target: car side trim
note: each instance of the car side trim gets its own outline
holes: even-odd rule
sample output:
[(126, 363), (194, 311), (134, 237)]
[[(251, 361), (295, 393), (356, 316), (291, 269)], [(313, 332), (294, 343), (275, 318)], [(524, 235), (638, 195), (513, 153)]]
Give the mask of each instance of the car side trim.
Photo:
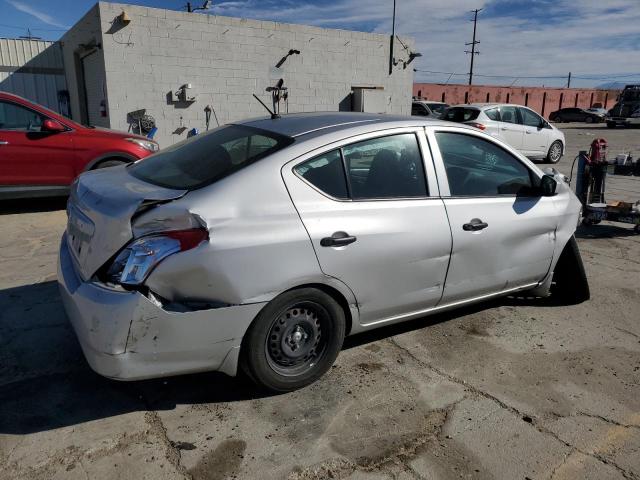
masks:
[(44, 197), (65, 196), (69, 194), (69, 186), (59, 185), (20, 185), (12, 186), (0, 186), (0, 200), (10, 199), (29, 198)]

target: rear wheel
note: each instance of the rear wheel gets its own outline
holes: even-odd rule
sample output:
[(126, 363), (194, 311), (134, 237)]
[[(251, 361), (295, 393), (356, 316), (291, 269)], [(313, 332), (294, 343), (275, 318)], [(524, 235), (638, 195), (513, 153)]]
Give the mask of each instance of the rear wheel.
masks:
[(304, 288), (286, 292), (270, 302), (260, 313), (249, 329), (243, 341), (241, 363), (243, 369), (253, 381), (263, 388), (277, 392), (287, 392), (309, 385), (322, 376), (333, 364), (342, 346), (346, 327), (345, 313), (336, 300), (322, 291), (312, 288)]
[(590, 123), (594, 123), (592, 122), (594, 121), (592, 117), (588, 116), (585, 121), (590, 124)]
[(590, 299), (590, 291), (586, 274), (582, 260), (575, 237), (572, 237), (565, 247), (557, 263), (554, 271), (551, 289), (552, 296), (564, 304), (572, 305), (581, 303)]
[(607, 121), (606, 124), (608, 128), (616, 128), (616, 123), (614, 122)]
[(552, 143), (549, 149), (548, 154), (546, 158), (546, 162), (555, 164), (561, 159), (562, 155), (562, 143), (558, 140)]

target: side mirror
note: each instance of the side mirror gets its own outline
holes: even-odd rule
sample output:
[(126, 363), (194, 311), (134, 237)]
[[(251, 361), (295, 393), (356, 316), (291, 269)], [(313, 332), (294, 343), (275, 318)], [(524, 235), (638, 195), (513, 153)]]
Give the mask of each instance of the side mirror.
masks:
[(541, 178), (540, 185), (540, 192), (542, 196), (554, 196), (556, 193), (557, 183), (555, 179), (552, 175), (545, 175)]
[(44, 119), (41, 129), (42, 132), (49, 132), (53, 133), (62, 132), (67, 129), (59, 122), (55, 120), (51, 119)]

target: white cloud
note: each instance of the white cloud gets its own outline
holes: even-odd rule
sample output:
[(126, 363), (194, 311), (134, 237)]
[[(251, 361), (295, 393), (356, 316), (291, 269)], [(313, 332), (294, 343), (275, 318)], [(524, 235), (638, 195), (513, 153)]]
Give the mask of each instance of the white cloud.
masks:
[(32, 16), (44, 23), (57, 27), (66, 29), (70, 27), (69, 26), (62, 24), (57, 21), (51, 16), (43, 12), (38, 10), (23, 2), (16, 0), (5, 0), (8, 4), (12, 5), (15, 9)]
[[(415, 41), (415, 48), (424, 55), (413, 63), (417, 69), (460, 73), (468, 71), (469, 56), (464, 53), (466, 42), (470, 42), (472, 34), (471, 9), (486, 7), (479, 17), (478, 32), (480, 56), (476, 58), (474, 73), (482, 75), (507, 75), (513, 78), (501, 80), (476, 77), (474, 83), (509, 83), (518, 77), (567, 75), (569, 71), (574, 74), (573, 86), (588, 86), (604, 82), (582, 80), (574, 77), (587, 74), (603, 75), (626, 72), (633, 73), (640, 72), (640, 6), (637, 0), (557, 0), (550, 2), (531, 0), (527, 3), (491, 0), (397, 0), (396, 33), (412, 37)], [(327, 5), (305, 3), (268, 6), (255, 0), (248, 0), (243, 2), (232, 1), (220, 8), (214, 8), (213, 13), (340, 28), (365, 29), (383, 33), (391, 32), (392, 0), (340, 0)], [(534, 84), (561, 85), (561, 80), (523, 80), (518, 81), (517, 85)], [(448, 75), (429, 75), (418, 72), (415, 80), (444, 81)], [(508, 10), (496, 17), (494, 10), (504, 4)], [(527, 6), (516, 11), (512, 7), (518, 4)], [(459, 82), (465, 82), (465, 77), (453, 77)], [(613, 43), (616, 37), (621, 43)]]

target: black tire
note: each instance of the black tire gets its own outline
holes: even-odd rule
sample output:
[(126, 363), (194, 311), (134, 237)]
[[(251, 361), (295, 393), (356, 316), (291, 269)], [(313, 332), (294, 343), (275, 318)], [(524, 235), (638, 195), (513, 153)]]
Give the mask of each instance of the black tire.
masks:
[(562, 252), (555, 268), (552, 282), (551, 291), (552, 297), (560, 303), (568, 305), (573, 305), (581, 303), (590, 299), (590, 291), (588, 281), (580, 253), (574, 236), (572, 236)]
[(615, 122), (611, 122), (607, 121), (606, 124), (608, 128), (616, 128), (616, 124)]
[[(545, 159), (545, 163), (557, 164), (562, 157), (562, 152), (563, 148), (562, 141), (556, 140), (550, 145), (548, 153)], [(559, 151), (557, 150), (559, 147)]]
[(99, 162), (92, 168), (93, 170), (118, 166), (124, 165), (130, 162), (128, 162), (124, 160), (114, 159), (107, 159), (109, 160), (104, 160), (100, 162)]
[(594, 119), (592, 117), (588, 116), (587, 118), (586, 116), (585, 122), (590, 124), (593, 123)]
[(343, 344), (346, 325), (345, 312), (335, 299), (329, 295), (315, 288), (303, 288), (283, 293), (270, 302), (258, 315), (245, 335), (242, 345), (241, 358), (241, 369), (259, 386), (272, 392), (286, 392), (298, 389), (313, 383), (323, 375), (333, 364)]

